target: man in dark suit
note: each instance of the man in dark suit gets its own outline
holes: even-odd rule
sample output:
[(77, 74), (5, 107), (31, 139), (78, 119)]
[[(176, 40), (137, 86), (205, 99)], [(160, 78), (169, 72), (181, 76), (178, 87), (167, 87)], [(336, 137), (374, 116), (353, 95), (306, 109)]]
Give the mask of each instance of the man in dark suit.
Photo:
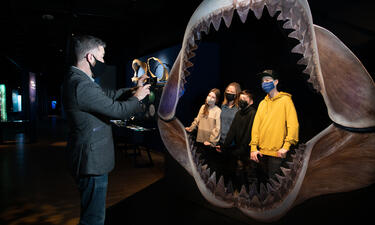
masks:
[[(147, 75), (142, 76), (139, 80), (136, 88), (128, 89), (120, 89), (116, 91), (102, 89), (98, 84), (94, 82), (93, 76), (101, 75), (105, 67), (104, 60), (105, 49), (106, 44), (98, 38), (91, 36), (80, 36), (73, 38), (73, 50), (75, 58), (75, 62), (64, 79), (63, 88), (63, 104), (70, 131), (68, 139), (67, 150), (68, 162), (69, 168), (77, 183), (81, 199), (81, 209), (80, 224), (88, 224), (93, 225), (100, 224), (104, 224), (107, 186), (108, 182), (108, 174), (114, 167), (114, 146), (110, 119), (127, 119), (141, 109), (141, 100), (150, 93), (149, 89), (150, 85), (143, 85)], [(125, 101), (119, 101), (116, 99), (125, 94), (132, 96)]]

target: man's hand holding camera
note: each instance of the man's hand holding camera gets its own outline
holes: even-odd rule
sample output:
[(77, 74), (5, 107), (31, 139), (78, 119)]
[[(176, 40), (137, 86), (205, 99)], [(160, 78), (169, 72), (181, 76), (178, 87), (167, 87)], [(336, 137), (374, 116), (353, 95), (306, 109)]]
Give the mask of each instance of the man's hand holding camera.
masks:
[(149, 78), (146, 73), (145, 74), (141, 76), (137, 83), (137, 88), (134, 94), (134, 96), (138, 98), (139, 101), (143, 100), (146, 96), (150, 94), (150, 90), (149, 89), (151, 85), (149, 84), (144, 85), (144, 83), (145, 79)]

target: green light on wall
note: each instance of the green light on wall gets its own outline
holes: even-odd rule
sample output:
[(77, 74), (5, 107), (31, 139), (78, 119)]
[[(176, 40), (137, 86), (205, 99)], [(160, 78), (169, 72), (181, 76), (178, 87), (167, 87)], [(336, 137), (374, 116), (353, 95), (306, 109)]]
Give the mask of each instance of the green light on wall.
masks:
[(7, 121), (7, 117), (6, 104), (6, 88), (4, 84), (0, 84), (0, 109), (1, 121)]

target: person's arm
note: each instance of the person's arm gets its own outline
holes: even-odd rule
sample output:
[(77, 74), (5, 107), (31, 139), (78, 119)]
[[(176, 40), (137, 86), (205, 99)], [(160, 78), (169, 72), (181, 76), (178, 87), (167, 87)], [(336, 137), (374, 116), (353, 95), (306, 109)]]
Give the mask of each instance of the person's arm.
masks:
[(116, 100), (121, 97), (121, 96), (125, 94), (130, 96), (133, 94), (131, 93), (135, 91), (135, 88), (123, 88), (116, 90), (106, 89), (102, 89), (105, 94), (105, 95), (114, 100)]
[(261, 119), (262, 115), (261, 117), (262, 104), (260, 104), (256, 113), (254, 119), (251, 131), (251, 140), (250, 144), (249, 144), (251, 148), (251, 152), (258, 151), (257, 147), (259, 143), (259, 128)]
[(140, 109), (141, 111), (141, 106), (140, 102), (137, 97), (132, 96), (128, 100), (124, 101), (116, 101), (106, 95), (100, 87), (93, 82), (83, 81), (78, 83), (76, 89), (76, 94), (77, 102), (81, 110), (93, 113), (96, 113), (107, 116), (114, 119), (127, 119)]
[(210, 142), (212, 147), (215, 147), (218, 142), (219, 142), (220, 136), (220, 125), (221, 127), (220, 120), (221, 111), (219, 108), (217, 112), (215, 115), (215, 127), (212, 131), (210, 137)]
[(282, 148), (288, 151), (291, 145), (296, 145), (298, 141), (299, 137), (299, 125), (296, 110), (293, 103), (291, 99), (290, 98), (288, 102), (287, 100), (286, 113), (286, 122), (287, 134), (284, 140), (284, 144)]
[(201, 117), (203, 113), (204, 107), (204, 105), (202, 105), (199, 111), (197, 116), (194, 120), (189, 128), (192, 131), (196, 129), (199, 124)]
[(128, 97), (133, 96), (137, 89), (140, 87), (144, 86), (144, 80), (148, 78), (147, 74), (143, 74), (138, 80), (137, 85), (136, 87), (128, 88), (123, 88), (116, 90), (106, 89), (102, 89), (107, 96), (112, 99), (115, 100), (119, 99), (120, 97), (124, 95)]
[(244, 137), (243, 135), (243, 139), (244, 138), (241, 142), (241, 148), (245, 150), (250, 150), (249, 144), (251, 141), (251, 136), (253, 124), (255, 116), (256, 111), (254, 110), (252, 110), (249, 115), (249, 119), (248, 124), (246, 131), (247, 131)]

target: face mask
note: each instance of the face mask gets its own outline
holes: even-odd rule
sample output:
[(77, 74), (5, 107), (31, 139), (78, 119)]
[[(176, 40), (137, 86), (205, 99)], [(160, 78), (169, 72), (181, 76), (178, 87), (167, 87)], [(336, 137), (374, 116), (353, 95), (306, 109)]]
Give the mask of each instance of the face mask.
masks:
[(106, 64), (98, 60), (94, 57), (94, 58), (96, 62), (94, 66), (93, 67), (89, 61), (90, 68), (93, 74), (93, 78), (95, 78), (101, 75), (103, 75), (103, 74), (106, 70)]
[(248, 106), (248, 102), (243, 100), (240, 100), (238, 104), (239, 104), (240, 109), (244, 109)]
[(226, 98), (229, 102), (234, 100), (235, 98), (235, 94), (233, 94), (225, 93), (225, 96)]
[(274, 82), (273, 81), (271, 82), (266, 82), (262, 83), (262, 89), (267, 93), (268, 93), (275, 88)]
[(215, 100), (211, 99), (212, 98), (207, 98), (207, 100), (206, 101), (209, 106), (213, 106), (215, 104)]

